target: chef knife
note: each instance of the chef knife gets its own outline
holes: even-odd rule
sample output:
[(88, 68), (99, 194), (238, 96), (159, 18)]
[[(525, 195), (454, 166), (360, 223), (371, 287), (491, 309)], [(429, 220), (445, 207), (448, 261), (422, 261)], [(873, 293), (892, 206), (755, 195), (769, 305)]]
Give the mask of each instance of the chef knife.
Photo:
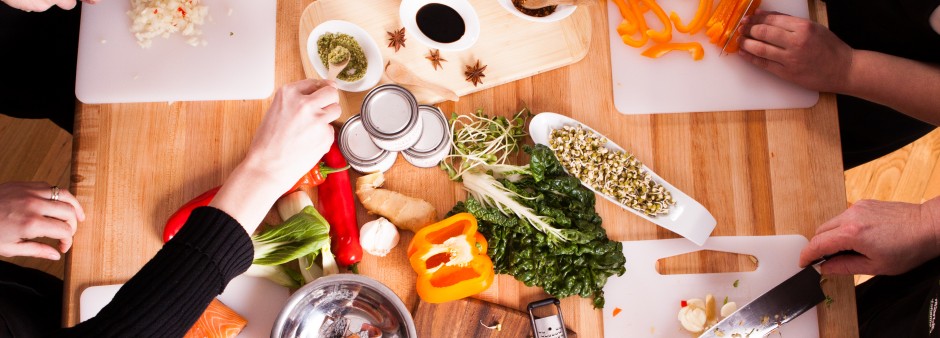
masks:
[(734, 27), (730, 32), (731, 32), (729, 37), (720, 50), (719, 55), (720, 56), (725, 52), (728, 46), (734, 37), (736, 32), (739, 28), (741, 23), (746, 16), (753, 4), (755, 0), (749, 0), (747, 6), (743, 12), (741, 17), (737, 21)]
[(819, 266), (825, 261), (837, 256), (848, 254), (858, 254), (853, 251), (843, 251), (832, 255), (826, 256), (812, 263), (801, 271), (765, 293), (725, 318), (704, 332), (699, 338), (738, 337), (733, 334), (738, 334), (742, 337), (754, 338), (763, 337), (780, 326), (792, 320), (812, 308), (825, 299), (825, 295), (820, 286), (821, 276)]

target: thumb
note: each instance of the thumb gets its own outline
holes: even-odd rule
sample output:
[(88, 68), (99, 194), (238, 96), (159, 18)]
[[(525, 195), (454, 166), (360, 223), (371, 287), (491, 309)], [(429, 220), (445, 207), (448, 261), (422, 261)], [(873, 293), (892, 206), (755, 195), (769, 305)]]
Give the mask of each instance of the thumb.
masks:
[(870, 274), (871, 259), (862, 255), (842, 255), (825, 262), (821, 266), (822, 274), (850, 275), (857, 274)]
[(15, 250), (19, 256), (27, 256), (54, 260), (58, 260), (61, 258), (61, 254), (54, 248), (46, 244), (30, 241), (24, 241), (15, 245)]

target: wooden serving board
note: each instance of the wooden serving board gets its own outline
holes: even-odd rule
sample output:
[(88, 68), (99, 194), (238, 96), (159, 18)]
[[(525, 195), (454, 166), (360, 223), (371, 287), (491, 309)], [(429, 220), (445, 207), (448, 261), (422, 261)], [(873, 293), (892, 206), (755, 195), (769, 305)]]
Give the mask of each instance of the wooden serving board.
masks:
[[(420, 301), (414, 316), (418, 337), (458, 338), (463, 337), (531, 337), (531, 326), (528, 315), (524, 312), (479, 300), (470, 298), (460, 300), (439, 304), (433, 304)], [(489, 329), (481, 325), (481, 321), (487, 325), (493, 325), (497, 322), (501, 324), (501, 331)]]
[[(364, 29), (379, 46), (385, 62), (395, 62), (405, 66), (424, 80), (449, 88), (461, 96), (534, 75), (577, 62), (587, 55), (591, 39), (592, 30), (590, 12), (587, 8), (579, 8), (570, 16), (560, 21), (549, 23), (532, 22), (516, 17), (493, 0), (469, 0), (479, 17), (481, 30), (477, 42), (470, 49), (458, 52), (440, 50), (440, 56), (448, 61), (442, 63), (443, 69), (435, 70), (426, 58), (430, 50), (414, 37), (414, 32), (406, 31), (406, 46), (397, 51), (388, 47), (387, 32), (403, 27), (399, 17), (399, 6), (402, 1), (378, 0), (320, 0), (312, 3), (304, 11), (300, 20), (299, 45), (304, 72), (308, 78), (321, 78), (312, 66), (307, 49), (307, 39), (316, 25), (329, 20), (344, 20), (355, 24)], [(341, 101), (343, 112), (342, 121), (358, 113), (365, 92), (353, 93), (343, 93)], [(476, 86), (465, 80), (465, 66), (473, 64), (478, 60), (487, 66), (483, 83)], [(443, 97), (422, 89), (410, 87), (421, 104), (434, 104), (444, 101)], [(383, 77), (379, 84), (392, 83), (388, 78)]]

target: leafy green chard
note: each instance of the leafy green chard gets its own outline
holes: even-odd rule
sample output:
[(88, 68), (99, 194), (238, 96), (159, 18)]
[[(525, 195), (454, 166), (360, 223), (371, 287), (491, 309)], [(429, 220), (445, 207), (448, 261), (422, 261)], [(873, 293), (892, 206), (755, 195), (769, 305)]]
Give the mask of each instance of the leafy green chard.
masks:
[(595, 210), (595, 194), (588, 189), (583, 187), (577, 179), (566, 174), (550, 149), (541, 145), (525, 149), (532, 155), (528, 166), (494, 166), (491, 172), (501, 186), (519, 196), (515, 200), (532, 211), (538, 217), (554, 229), (568, 237), (568, 241), (560, 241), (552, 237), (552, 232), (545, 232), (529, 224), (528, 220), (505, 212), (492, 204), (487, 204), (473, 197), (457, 204), (450, 213), (469, 212), (478, 218), (480, 232), (489, 240), (488, 254), (493, 261), (497, 273), (510, 274), (527, 285), (541, 287), (550, 294), (557, 297), (576, 295), (583, 297), (594, 297), (594, 306), (599, 308), (604, 306), (603, 287), (610, 276), (623, 274), (625, 261), (621, 243), (609, 240), (601, 224), (602, 220)]

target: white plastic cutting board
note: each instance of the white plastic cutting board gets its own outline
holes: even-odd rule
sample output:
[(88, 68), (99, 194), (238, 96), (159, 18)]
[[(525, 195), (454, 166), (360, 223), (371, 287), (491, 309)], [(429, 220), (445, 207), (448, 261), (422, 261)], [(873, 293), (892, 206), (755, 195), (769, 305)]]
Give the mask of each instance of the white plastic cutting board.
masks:
[(125, 14), (130, 8), (130, 0), (107, 0), (94, 5), (84, 5), (82, 9), (77, 68), (76, 95), (83, 103), (102, 103), (261, 99), (268, 97), (274, 91), (274, 66), (276, 14), (276, 0), (202, 0), (209, 9), (208, 17), (201, 29), (208, 45), (196, 47), (185, 44), (185, 38), (178, 34), (172, 35), (168, 38), (156, 37), (149, 49), (140, 48), (130, 30), (131, 19)]
[[(705, 49), (705, 58), (694, 62), (688, 52), (672, 52), (655, 60), (641, 55), (652, 43), (638, 49), (625, 45), (617, 34), (616, 28), (622, 21), (619, 11), (613, 2), (608, 2), (608, 14), (614, 101), (616, 109), (623, 114), (642, 114), (804, 108), (813, 106), (818, 100), (818, 92), (808, 90), (782, 80), (767, 72), (748, 63), (736, 54), (719, 56), (720, 47), (709, 43), (703, 31), (693, 36), (673, 30), (673, 42), (699, 41)], [(777, 11), (808, 19), (808, 2), (804, 0), (764, 0), (759, 8), (764, 10)], [(677, 0), (656, 0), (666, 12), (675, 11), (686, 24), (693, 17), (699, 1)], [(656, 29), (662, 27), (649, 12), (646, 19)]]
[[(217, 298), (223, 303), (248, 320), (248, 324), (238, 337), (269, 337), (274, 322), (290, 296), (288, 289), (262, 278), (246, 276), (240, 276), (235, 278), (226, 286), (225, 291)], [(85, 289), (80, 296), (80, 320), (84, 321), (93, 317), (112, 299), (122, 285), (116, 285), (96, 286)]]
[[(712, 237), (705, 245), (700, 247), (684, 239), (675, 239), (623, 242), (623, 249), (626, 260), (626, 274), (609, 278), (604, 288), (606, 305), (603, 311), (605, 337), (695, 337), (690, 333), (682, 329), (677, 317), (681, 301), (693, 298), (704, 299), (707, 293), (713, 294), (720, 306), (726, 296), (741, 307), (801, 270), (798, 264), (799, 253), (808, 242), (805, 237), (798, 235), (776, 236), (746, 236)], [(742, 272), (703, 274), (661, 275), (656, 271), (656, 260), (699, 250), (723, 251), (756, 256), (758, 260), (757, 270), (750, 272)], [(793, 337), (808, 338), (819, 337), (817, 309), (813, 308), (779, 329), (782, 337)], [(612, 313), (615, 307), (623, 309), (615, 318)], [(733, 286), (737, 279), (738, 287)]]

